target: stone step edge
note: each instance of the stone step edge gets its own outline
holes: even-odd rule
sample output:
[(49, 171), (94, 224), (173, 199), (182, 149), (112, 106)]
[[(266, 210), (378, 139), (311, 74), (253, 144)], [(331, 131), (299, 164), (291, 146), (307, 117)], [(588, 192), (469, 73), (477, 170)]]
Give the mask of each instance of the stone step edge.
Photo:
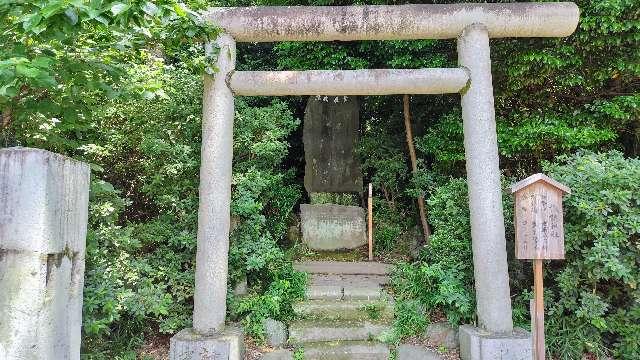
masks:
[(389, 275), (393, 265), (377, 262), (351, 262), (329, 261), (305, 261), (303, 262), (295, 262), (294, 267), (296, 270), (306, 272), (312, 274), (327, 274), (350, 275)]
[[(288, 344), (296, 346), (308, 343), (318, 343), (342, 341), (362, 341), (377, 340), (381, 336), (388, 332), (392, 331), (392, 322), (381, 319), (377, 320), (372, 320), (366, 319), (364, 320), (299, 320), (290, 324), (289, 329), (289, 335)], [(338, 333), (335, 336), (332, 332)]]
[(332, 355), (337, 353), (344, 354), (344, 351), (350, 348), (356, 348), (361, 347), (363, 351), (358, 351), (357, 354), (370, 354), (374, 355), (377, 354), (390, 355), (390, 349), (389, 345), (378, 341), (330, 341), (328, 342), (315, 342), (305, 343), (295, 347), (296, 349), (301, 348), (306, 356), (311, 355)]
[(309, 285), (305, 292), (306, 300), (331, 300), (340, 301), (363, 300), (386, 300), (392, 297), (385, 291), (383, 287), (375, 285), (345, 287), (340, 284), (336, 285)]
[[(392, 301), (381, 299), (374, 299), (368, 300), (365, 299), (361, 300), (307, 300), (293, 304), (293, 312), (304, 319), (313, 319), (319, 317), (338, 320), (341, 319), (369, 319), (374, 321), (380, 319), (392, 319), (394, 316), (394, 305)], [(372, 318), (370, 313), (374, 311), (379, 312), (379, 317)]]

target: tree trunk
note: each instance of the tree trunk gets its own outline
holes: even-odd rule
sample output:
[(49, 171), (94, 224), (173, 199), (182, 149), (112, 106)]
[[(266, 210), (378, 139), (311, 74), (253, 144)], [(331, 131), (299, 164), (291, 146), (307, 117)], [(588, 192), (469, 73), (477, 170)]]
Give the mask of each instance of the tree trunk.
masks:
[[(404, 120), (406, 132), (406, 136), (409, 152), (412, 167), (412, 171), (414, 175), (417, 173), (417, 162), (413, 139), (411, 124), (411, 119), (409, 103), (409, 95), (404, 95), (403, 101), (404, 109)], [(431, 233), (427, 220), (427, 213), (424, 196), (420, 195), (417, 200), (420, 214), (420, 218), (422, 225), (425, 242), (428, 246)]]

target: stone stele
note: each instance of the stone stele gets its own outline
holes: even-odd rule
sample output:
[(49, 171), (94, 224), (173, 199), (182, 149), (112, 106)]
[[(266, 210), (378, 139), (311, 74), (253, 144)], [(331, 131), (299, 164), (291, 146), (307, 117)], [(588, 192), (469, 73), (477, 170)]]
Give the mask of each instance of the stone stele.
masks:
[(366, 231), (365, 212), (363, 208), (355, 206), (348, 206), (328, 204), (320, 205), (301, 204), (301, 222), (303, 238), (303, 242), (308, 245), (311, 249), (322, 250), (352, 249), (367, 244)]
[(352, 96), (310, 96), (305, 111), (303, 131), (303, 138), (306, 164), (304, 182), (307, 192), (362, 192), (362, 176), (360, 163), (355, 151), (359, 130), (359, 105), (357, 99)]

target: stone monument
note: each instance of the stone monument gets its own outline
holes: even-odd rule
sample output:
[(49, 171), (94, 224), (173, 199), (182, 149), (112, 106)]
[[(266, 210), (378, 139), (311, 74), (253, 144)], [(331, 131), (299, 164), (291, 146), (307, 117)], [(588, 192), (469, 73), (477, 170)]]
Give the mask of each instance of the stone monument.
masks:
[(362, 176), (360, 162), (355, 151), (359, 133), (359, 106), (357, 98), (352, 96), (310, 96), (305, 111), (303, 130), (303, 137), (305, 157), (305, 168), (304, 185), (308, 193), (319, 192), (339, 193), (344, 192), (362, 192)]
[[(303, 137), (306, 164), (304, 182), (307, 193), (329, 193), (362, 192), (362, 176), (360, 163), (356, 151), (356, 147), (359, 134), (359, 105), (357, 99), (352, 96), (310, 96), (305, 111)], [(353, 249), (366, 244), (366, 226), (364, 209), (360, 207), (331, 204), (302, 204), (301, 209), (301, 223), (303, 242), (312, 249), (323, 250)]]

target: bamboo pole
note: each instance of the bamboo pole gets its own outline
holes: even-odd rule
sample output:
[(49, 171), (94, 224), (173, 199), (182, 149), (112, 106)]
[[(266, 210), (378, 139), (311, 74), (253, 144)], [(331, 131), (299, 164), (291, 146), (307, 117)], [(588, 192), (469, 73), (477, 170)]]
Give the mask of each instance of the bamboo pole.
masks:
[[(404, 95), (403, 101), (404, 113), (404, 121), (406, 133), (406, 138), (409, 150), (410, 158), (412, 167), (412, 171), (414, 175), (417, 173), (417, 162), (411, 126), (411, 119), (409, 101), (409, 95)], [(425, 204), (424, 196), (420, 195), (417, 200), (420, 214), (420, 218), (422, 225), (425, 243), (429, 245), (429, 238), (431, 234), (427, 220), (427, 212)]]
[(369, 261), (373, 261), (373, 204), (372, 189), (372, 185), (373, 184), (369, 183), (368, 192), (368, 229)]
[(534, 360), (545, 360), (545, 346), (544, 323), (544, 311), (543, 288), (543, 259), (533, 259), (534, 275), (534, 307), (535, 312), (533, 317), (534, 327), (534, 332), (533, 336), (534, 344)]

